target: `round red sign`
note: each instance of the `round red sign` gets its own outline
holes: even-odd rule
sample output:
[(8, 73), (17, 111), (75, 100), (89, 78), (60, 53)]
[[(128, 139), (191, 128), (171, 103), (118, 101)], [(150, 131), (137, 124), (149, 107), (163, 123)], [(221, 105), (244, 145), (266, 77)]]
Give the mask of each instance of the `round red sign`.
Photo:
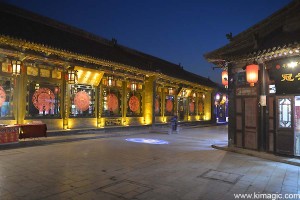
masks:
[(139, 110), (140, 104), (138, 97), (134, 96), (132, 96), (129, 100), (129, 107), (131, 111), (136, 112)]
[(74, 100), (74, 103), (77, 109), (81, 111), (85, 111), (89, 108), (90, 102), (90, 98), (89, 94), (84, 91), (79, 91), (81, 92), (76, 93)]

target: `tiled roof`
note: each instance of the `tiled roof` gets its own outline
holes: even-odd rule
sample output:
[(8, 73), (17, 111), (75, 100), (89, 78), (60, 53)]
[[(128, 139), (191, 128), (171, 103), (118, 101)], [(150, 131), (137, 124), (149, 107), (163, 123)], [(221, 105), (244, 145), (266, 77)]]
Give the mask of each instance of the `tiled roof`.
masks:
[(215, 83), (208, 79), (189, 72), (185, 70), (180, 66), (161, 59), (126, 47), (118, 44), (114, 44), (113, 42), (79, 29), (73, 27), (27, 11), (5, 4), (0, 4), (0, 35), (2, 35), (24, 40), (38, 44), (41, 44), (53, 48), (71, 52), (91, 57), (115, 62), (131, 66), (142, 70), (158, 72), (170, 76), (203, 85), (213, 87), (217, 86)]
[(230, 43), (220, 48), (206, 54), (204, 56), (208, 61), (212, 62), (223, 61), (221, 60), (233, 61), (255, 59), (270, 56), (268, 53), (274, 54), (281, 53), (274, 50), (282, 49), (280, 51), (286, 51), (293, 50), (297, 49), (300, 42), (300, 0), (294, 0), (288, 5), (275, 13), (269, 17), (246, 30), (231, 39)]

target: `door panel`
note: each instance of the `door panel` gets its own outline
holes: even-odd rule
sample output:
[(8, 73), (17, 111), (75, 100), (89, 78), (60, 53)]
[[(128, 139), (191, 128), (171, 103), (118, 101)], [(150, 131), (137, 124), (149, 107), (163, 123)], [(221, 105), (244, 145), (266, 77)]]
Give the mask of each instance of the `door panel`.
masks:
[(282, 154), (290, 155), (294, 155), (294, 112), (293, 114), (294, 97), (292, 96), (277, 96), (276, 99), (276, 114), (277, 118), (276, 123), (276, 152)]
[(274, 99), (275, 101), (274, 97), (269, 97), (268, 100), (268, 109), (269, 113), (268, 118), (268, 149), (270, 151), (274, 151), (274, 136), (275, 132), (274, 125)]
[(242, 103), (242, 99), (240, 98), (236, 98), (236, 139), (235, 137), (236, 141), (236, 146), (239, 147), (243, 147), (243, 126)]
[(245, 148), (253, 149), (257, 149), (257, 99), (255, 98), (245, 98), (245, 140)]
[(294, 131), (295, 137), (295, 154), (296, 156), (300, 156), (300, 96), (295, 96), (294, 116), (294, 123), (295, 125), (294, 124), (295, 133)]

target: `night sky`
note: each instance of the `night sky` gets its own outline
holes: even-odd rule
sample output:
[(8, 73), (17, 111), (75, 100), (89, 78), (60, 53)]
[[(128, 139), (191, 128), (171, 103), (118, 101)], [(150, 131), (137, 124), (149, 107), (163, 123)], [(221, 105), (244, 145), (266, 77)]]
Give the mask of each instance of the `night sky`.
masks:
[(209, 77), (212, 80), (219, 83), (221, 82), (221, 73), (220, 69), (212, 70), (213, 65), (209, 63), (203, 58), (203, 54), (225, 45), (228, 41), (225, 36), (227, 33), (232, 32), (234, 36), (267, 17), (284, 6), (291, 2), (291, 0), (183, 0), (153, 0), (149, 1), (137, 0), (76, 0), (3, 0), (6, 2), (76, 27), (92, 33), (107, 39), (116, 38), (118, 43), (139, 51), (158, 57), (176, 64), (180, 64), (187, 70), (205, 77)]

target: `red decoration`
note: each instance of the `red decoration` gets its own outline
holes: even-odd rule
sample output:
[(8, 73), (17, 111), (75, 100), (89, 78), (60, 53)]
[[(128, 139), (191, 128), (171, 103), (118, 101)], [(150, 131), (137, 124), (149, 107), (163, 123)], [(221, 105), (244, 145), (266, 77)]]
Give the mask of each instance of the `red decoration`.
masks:
[(277, 71), (278, 70), (279, 70), (281, 66), (278, 64), (276, 66)]
[(14, 143), (19, 141), (19, 127), (17, 126), (11, 125), (13, 126), (9, 126), (3, 127), (0, 129), (0, 144), (7, 143)]
[(5, 91), (1, 85), (0, 87), (0, 106), (1, 108), (3, 104), (6, 100), (6, 95)]
[(169, 98), (166, 103), (166, 111), (168, 112), (172, 112), (173, 108), (173, 103)]
[(189, 109), (190, 113), (194, 113), (195, 111), (195, 103), (194, 102), (190, 102), (189, 105)]
[(222, 73), (222, 83), (226, 88), (228, 85), (228, 71), (225, 71), (225, 69)]
[(84, 91), (79, 91), (81, 92), (76, 93), (74, 100), (74, 103), (78, 110), (82, 111), (86, 111), (89, 107), (90, 103), (90, 98), (89, 94)]
[(136, 112), (139, 110), (140, 104), (138, 97), (134, 96), (132, 96), (129, 100), (129, 107), (131, 111)]
[(118, 103), (118, 99), (115, 94), (109, 94), (107, 97), (108, 110), (111, 111), (115, 111), (117, 110), (119, 106)]
[(159, 105), (159, 99), (155, 99), (155, 113), (159, 113), (160, 106)]
[(250, 66), (249, 64), (246, 68), (246, 74), (247, 82), (250, 83), (250, 86), (254, 86), (254, 85), (258, 80), (258, 69), (259, 69), (258, 65), (252, 64)]
[(39, 111), (40, 112), (45, 112), (46, 114), (51, 111), (50, 110), (50, 108), (53, 112), (54, 106), (54, 101), (55, 97), (53, 92), (50, 89), (46, 88), (38, 88), (40, 89), (36, 90), (34, 94), (33, 93), (32, 101), (34, 105)]

